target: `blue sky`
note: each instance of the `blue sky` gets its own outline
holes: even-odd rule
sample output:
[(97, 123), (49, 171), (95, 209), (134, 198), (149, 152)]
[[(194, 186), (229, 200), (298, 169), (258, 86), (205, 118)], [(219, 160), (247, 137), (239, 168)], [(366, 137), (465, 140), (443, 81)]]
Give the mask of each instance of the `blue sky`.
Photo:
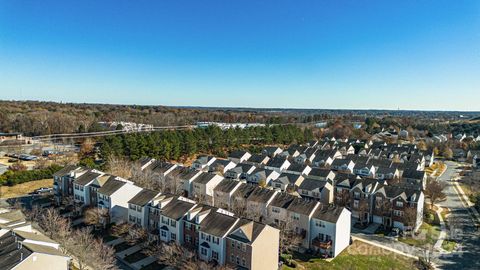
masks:
[(16, 1), (0, 0), (0, 99), (45, 100), (76, 102), (209, 106), (315, 108), (480, 110), (480, 1), (406, 0), (399, 1), (287, 0), (253, 1), (196, 0), (130, 1), (72, 1), (68, 0)]

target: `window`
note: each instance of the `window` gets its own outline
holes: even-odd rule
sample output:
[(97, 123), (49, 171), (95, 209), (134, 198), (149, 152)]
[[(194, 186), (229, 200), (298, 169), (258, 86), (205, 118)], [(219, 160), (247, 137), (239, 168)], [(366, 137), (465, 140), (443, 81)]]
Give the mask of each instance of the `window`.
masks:
[(230, 257), (230, 262), (234, 263), (235, 261), (235, 257), (232, 253)]
[(317, 220), (316, 219), (315, 224), (317, 227), (325, 227), (325, 223), (323, 221)]
[(207, 249), (206, 249), (202, 247), (201, 250), (201, 254), (205, 256), (207, 255)]
[(231, 241), (231, 247), (234, 248), (235, 247), (235, 243), (232, 239)]
[(246, 266), (246, 262), (245, 258), (242, 258), (242, 266)]
[(300, 218), (301, 217), (297, 214), (295, 212), (292, 216), (293, 221), (294, 220), (297, 220), (297, 222)]
[(395, 210), (393, 212), (394, 215), (399, 217), (403, 216), (403, 211)]
[(355, 199), (359, 199), (360, 197), (360, 193), (358, 192), (354, 192), (354, 197)]
[(354, 208), (358, 208), (359, 206), (359, 201), (358, 200), (354, 200)]
[(211, 240), (211, 236), (210, 235), (206, 235), (206, 241), (210, 242)]
[(163, 231), (161, 231), (161, 236), (165, 238), (166, 236), (167, 238), (167, 234), (166, 231), (161, 230)]
[(401, 201), (396, 201), (396, 206), (399, 207), (403, 207), (403, 202)]
[(279, 209), (275, 207), (273, 207), (272, 210), (273, 213), (280, 213), (280, 209)]
[(141, 218), (137, 217), (137, 224), (139, 224), (140, 226), (142, 219)]
[(161, 218), (161, 222), (164, 224), (167, 224), (168, 226), (169, 222), (168, 218), (165, 218), (163, 215)]
[(171, 233), (171, 239), (172, 241), (176, 241), (176, 234), (175, 233)]
[(216, 251), (212, 251), (212, 258), (216, 260), (218, 260), (218, 253)]
[(218, 246), (219, 242), (219, 238), (218, 237), (214, 237), (213, 235), (213, 243), (217, 244)]
[(245, 253), (246, 249), (246, 245), (242, 243), (242, 251), (244, 251)]
[(187, 230), (191, 230), (192, 229), (192, 225), (189, 223), (185, 223), (185, 227)]
[(237, 255), (236, 260), (236, 264), (239, 265), (240, 263), (240, 259)]
[(174, 220), (170, 220), (170, 225), (175, 228), (176, 226), (176, 221)]
[(136, 211), (138, 212), (142, 212), (142, 207), (138, 206), (137, 207)]
[(240, 251), (241, 247), (241, 243), (239, 242), (237, 242), (237, 249), (239, 249)]
[(324, 234), (323, 233), (319, 233), (319, 237), (320, 241), (323, 241), (324, 239)]
[(201, 233), (201, 239), (204, 240), (205, 238), (205, 234), (203, 233)]
[(187, 244), (191, 244), (191, 236), (189, 235), (185, 235), (185, 241)]
[(308, 191), (306, 190), (302, 190), (302, 194), (304, 195), (308, 195)]
[(134, 210), (136, 210), (136, 206), (132, 204), (129, 204), (129, 209)]

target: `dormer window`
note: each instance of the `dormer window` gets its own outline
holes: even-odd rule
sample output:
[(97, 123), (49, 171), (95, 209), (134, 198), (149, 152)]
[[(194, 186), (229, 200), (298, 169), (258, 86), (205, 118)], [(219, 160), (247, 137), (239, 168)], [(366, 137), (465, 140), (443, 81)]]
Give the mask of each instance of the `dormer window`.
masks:
[(399, 207), (403, 207), (403, 202), (401, 201), (396, 201), (396, 206)]

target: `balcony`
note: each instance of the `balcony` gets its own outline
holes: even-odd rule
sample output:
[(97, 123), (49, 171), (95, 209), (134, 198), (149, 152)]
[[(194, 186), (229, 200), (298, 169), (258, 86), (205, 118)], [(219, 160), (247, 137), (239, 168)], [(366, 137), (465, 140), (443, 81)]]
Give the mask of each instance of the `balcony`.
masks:
[(331, 248), (332, 246), (332, 240), (327, 240), (329, 241), (322, 240), (318, 237), (317, 237), (312, 240), (312, 246), (325, 250), (327, 250)]

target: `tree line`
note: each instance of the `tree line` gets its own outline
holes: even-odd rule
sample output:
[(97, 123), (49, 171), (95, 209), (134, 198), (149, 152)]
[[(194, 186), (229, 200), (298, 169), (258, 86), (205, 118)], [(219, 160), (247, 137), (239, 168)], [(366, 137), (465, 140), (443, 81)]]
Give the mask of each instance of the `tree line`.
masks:
[(62, 166), (54, 164), (48, 167), (32, 170), (16, 170), (8, 169), (4, 174), (0, 175), (0, 185), (6, 185), (10, 186), (36, 180), (39, 180), (52, 178), (54, 173), (62, 169)]
[(103, 157), (113, 156), (126, 156), (133, 160), (138, 160), (139, 158), (147, 156), (163, 160), (178, 160), (192, 156), (200, 153), (217, 155), (221, 157), (226, 155), (229, 151), (242, 148), (258, 148), (264, 145), (275, 144), (279, 144), (283, 145), (295, 143), (304, 143), (314, 138), (312, 130), (308, 128), (302, 128), (292, 125), (273, 125), (271, 126), (229, 129), (223, 130), (215, 126), (210, 126), (206, 128), (199, 128), (188, 130), (180, 130), (172, 131), (168, 130), (149, 133), (140, 133), (116, 135), (107, 137), (101, 140), (100, 152)]

